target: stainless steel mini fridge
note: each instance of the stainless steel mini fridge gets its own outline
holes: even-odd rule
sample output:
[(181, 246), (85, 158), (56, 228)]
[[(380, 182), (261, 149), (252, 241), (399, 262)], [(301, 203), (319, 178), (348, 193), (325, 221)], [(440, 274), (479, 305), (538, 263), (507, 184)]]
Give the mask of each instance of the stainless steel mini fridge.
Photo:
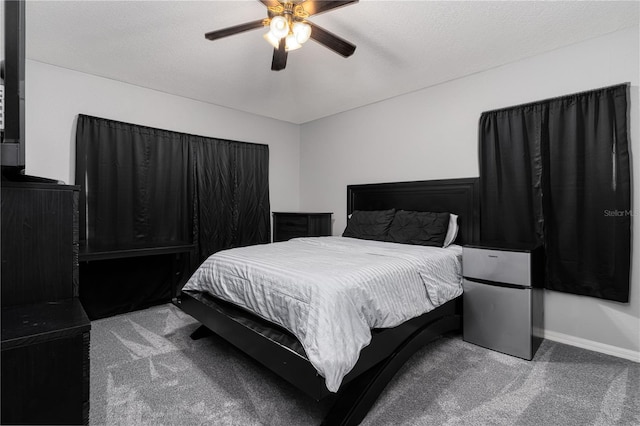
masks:
[(463, 340), (507, 354), (531, 360), (542, 341), (543, 317), (543, 301), (544, 253), (542, 248), (519, 245), (491, 244), (480, 244), (463, 246)]

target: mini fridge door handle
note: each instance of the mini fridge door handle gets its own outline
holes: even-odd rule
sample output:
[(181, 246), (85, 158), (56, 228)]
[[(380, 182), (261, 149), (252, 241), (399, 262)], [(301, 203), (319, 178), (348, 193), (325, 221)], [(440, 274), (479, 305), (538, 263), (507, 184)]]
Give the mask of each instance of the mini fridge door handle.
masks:
[(499, 282), (492, 281), (475, 278), (463, 277), (467, 281), (472, 282), (499, 287), (518, 289), (522, 289), (523, 290), (532, 288), (529, 286), (515, 284)]

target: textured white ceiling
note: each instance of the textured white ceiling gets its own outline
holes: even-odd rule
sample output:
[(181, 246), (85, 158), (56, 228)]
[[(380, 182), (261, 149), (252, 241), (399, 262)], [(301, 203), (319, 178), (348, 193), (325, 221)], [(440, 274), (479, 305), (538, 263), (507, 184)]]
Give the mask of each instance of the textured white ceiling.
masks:
[(587, 1), (552, 2), (542, 1), (505, 1), (493, 2), (471, 1), (365, 1), (312, 17), (311, 21), (357, 45), (355, 55), (345, 59), (311, 40), (299, 50), (289, 53), (286, 70), (276, 72), (270, 70), (273, 49), (261, 37), (266, 30), (260, 29), (213, 41), (203, 38), (206, 32), (266, 17), (266, 8), (256, 0), (239, 1), (28, 1), (27, 6), (27, 58), (181, 96), (295, 123), (302, 123), (464, 76), (638, 24), (639, 2)]

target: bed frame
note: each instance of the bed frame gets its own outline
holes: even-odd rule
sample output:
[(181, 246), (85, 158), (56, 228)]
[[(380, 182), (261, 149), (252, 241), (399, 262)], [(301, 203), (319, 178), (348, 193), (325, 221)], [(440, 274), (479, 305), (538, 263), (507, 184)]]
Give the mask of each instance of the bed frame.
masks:
[[(215, 333), (317, 401), (327, 398), (335, 399), (322, 424), (354, 425), (359, 424), (390, 380), (408, 359), (420, 348), (444, 334), (461, 330), (461, 298), (450, 301), (426, 314), (408, 321), (394, 328), (372, 330), (372, 342), (361, 351), (359, 359), (352, 371), (345, 377), (337, 394), (327, 391), (324, 380), (310, 363), (299, 341), (289, 332), (242, 309), (207, 294), (184, 290), (173, 303), (203, 324), (190, 336), (195, 339)], [(418, 211), (451, 212), (459, 215), (459, 230), (456, 245), (478, 240), (479, 228), (478, 207), (479, 201), (478, 178), (458, 179), (355, 185), (348, 185), (347, 190), (347, 214), (357, 210), (376, 210), (393, 208)]]

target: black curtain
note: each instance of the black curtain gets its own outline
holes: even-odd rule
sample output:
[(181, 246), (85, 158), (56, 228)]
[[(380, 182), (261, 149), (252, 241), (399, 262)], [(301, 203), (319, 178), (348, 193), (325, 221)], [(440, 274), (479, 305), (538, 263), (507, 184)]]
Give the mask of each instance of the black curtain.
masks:
[(524, 108), (497, 111), (482, 114), (480, 120), (480, 190), (483, 209), (481, 216), (481, 237), (486, 241), (501, 241), (542, 244), (544, 237), (542, 214), (542, 146), (547, 136), (541, 124), (544, 120), (545, 110), (540, 106), (529, 106)]
[(143, 245), (148, 247), (196, 242), (201, 260), (218, 250), (231, 247), (270, 242), (270, 234), (268, 166), (268, 145), (257, 144), (209, 138), (157, 129), (79, 114), (76, 138), (76, 183), (82, 186), (81, 197), (81, 240), (86, 240), (89, 245), (106, 246), (121, 249)]
[(196, 207), (198, 220), (195, 228), (195, 237), (198, 244), (198, 255), (200, 262), (213, 253), (222, 249), (261, 243), (268, 243), (270, 239), (270, 213), (268, 171), (268, 146), (262, 145), (200, 137), (191, 137), (195, 160), (195, 180), (198, 194)]
[(82, 115), (78, 116), (76, 136), (76, 184), (81, 185), (81, 240), (86, 240), (88, 245), (119, 248), (160, 245), (179, 242), (186, 243), (192, 239), (193, 209), (190, 202), (194, 197), (191, 152), (187, 140), (179, 133)]
[(172, 297), (171, 286), (178, 274), (190, 274), (195, 258), (188, 263), (184, 256), (160, 255), (128, 258), (117, 252), (133, 248), (159, 248), (176, 245), (195, 244), (199, 262), (217, 250), (236, 246), (270, 242), (268, 168), (268, 146), (209, 138), (152, 128), (100, 118), (80, 115), (77, 122), (76, 145), (76, 184), (80, 185), (80, 240), (86, 243), (88, 251), (110, 251), (109, 257), (99, 261), (80, 262), (80, 298), (91, 319), (95, 319), (166, 302)]
[(546, 271), (546, 287), (554, 290), (624, 302), (628, 302), (631, 240), (630, 171), (627, 128), (628, 100), (628, 85), (625, 84), (481, 114), (480, 125), (481, 236), (483, 240), (543, 243), (547, 254)]

